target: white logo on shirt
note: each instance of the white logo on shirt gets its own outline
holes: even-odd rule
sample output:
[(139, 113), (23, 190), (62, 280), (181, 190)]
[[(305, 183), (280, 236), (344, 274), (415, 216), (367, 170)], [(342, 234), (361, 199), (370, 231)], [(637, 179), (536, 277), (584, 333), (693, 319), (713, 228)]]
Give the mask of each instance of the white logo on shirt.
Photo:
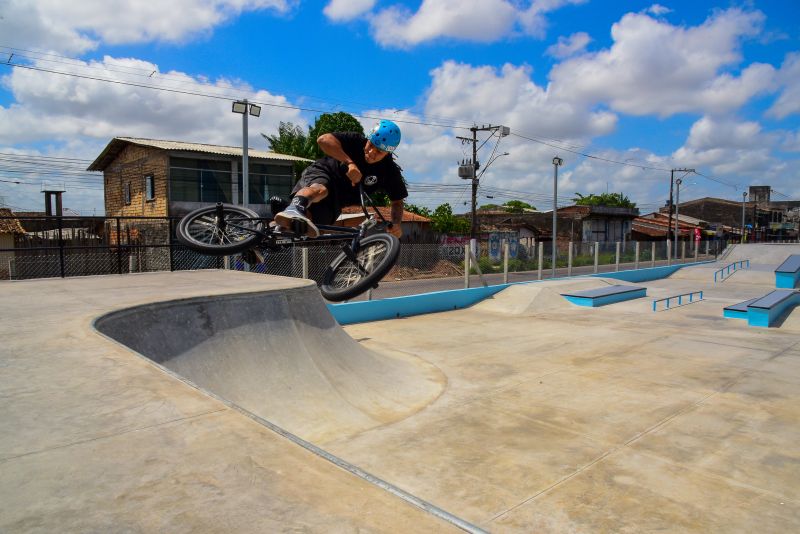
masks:
[(365, 176), (364, 183), (366, 186), (372, 186), (376, 184), (378, 180), (377, 176), (373, 175), (371, 175), (366, 177)]

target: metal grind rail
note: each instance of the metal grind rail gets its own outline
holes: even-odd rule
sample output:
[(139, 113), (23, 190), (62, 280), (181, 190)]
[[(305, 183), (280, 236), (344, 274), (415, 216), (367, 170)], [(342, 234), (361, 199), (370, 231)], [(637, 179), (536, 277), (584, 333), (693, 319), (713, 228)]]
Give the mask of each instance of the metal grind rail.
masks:
[[(691, 292), (659, 299), (653, 301), (653, 312), (657, 312), (657, 306), (659, 302), (665, 302), (664, 310), (667, 310), (671, 308), (670, 303), (675, 300), (677, 300), (677, 305), (682, 307), (684, 298), (688, 296), (688, 303), (698, 302), (703, 300), (703, 291), (694, 291), (696, 292)], [(699, 298), (694, 298), (695, 295), (699, 295)]]
[(730, 275), (732, 270), (734, 272), (741, 269), (750, 269), (750, 260), (746, 259), (732, 263), (720, 269), (714, 273), (714, 281), (716, 284), (719, 275), (719, 281), (723, 280)]

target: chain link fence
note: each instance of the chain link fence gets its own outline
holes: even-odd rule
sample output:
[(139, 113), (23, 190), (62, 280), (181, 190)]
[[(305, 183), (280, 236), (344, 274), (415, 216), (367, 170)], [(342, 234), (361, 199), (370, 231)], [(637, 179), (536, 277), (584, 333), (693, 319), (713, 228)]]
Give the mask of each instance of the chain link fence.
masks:
[[(34, 217), (14, 216), (20, 225), (19, 231), (0, 236), (0, 280), (7, 280), (204, 269), (229, 269), (281, 276), (307, 278), (320, 282), (328, 265), (341, 251), (340, 244), (311, 242), (274, 251), (266, 251), (264, 262), (254, 265), (248, 263), (239, 255), (215, 257), (194, 252), (177, 243), (174, 230), (178, 219), (138, 217)], [(361, 296), (358, 300), (383, 298), (486, 285), (631, 269), (695, 261), (695, 242), (679, 242), (677, 255), (668, 260), (667, 241), (606, 243), (559, 243), (554, 267), (551, 243), (512, 242), (507, 246), (480, 240), (473, 249), (466, 238), (449, 238), (445, 243), (425, 244), (403, 244), (396, 264), (377, 288)], [(697, 261), (713, 259), (728, 245), (724, 240), (699, 242)]]

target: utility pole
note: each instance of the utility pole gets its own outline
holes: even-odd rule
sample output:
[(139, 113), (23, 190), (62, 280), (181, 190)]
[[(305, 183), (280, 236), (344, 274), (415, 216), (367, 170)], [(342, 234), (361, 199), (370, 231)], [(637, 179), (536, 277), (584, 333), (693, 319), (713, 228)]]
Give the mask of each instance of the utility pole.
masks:
[(479, 227), (477, 216), (477, 193), (479, 184), (478, 171), (480, 167), (477, 157), (478, 146), (477, 143), (477, 131), (484, 131), (499, 132), (500, 137), (504, 137), (510, 135), (510, 128), (499, 125), (494, 126), (490, 125), (478, 127), (476, 126), (471, 127), (472, 137), (456, 137), (463, 142), (468, 142), (472, 144), (472, 161), (462, 161), (458, 168), (458, 174), (461, 179), (472, 179), (470, 237), (474, 240), (477, 236), (477, 230)]
[[(671, 175), (670, 188), (668, 208), (669, 214), (667, 230), (667, 241), (671, 240), (672, 226), (673, 199), (673, 195), (674, 173), (677, 172), (695, 172), (695, 169), (671, 169)], [(676, 218), (676, 228), (677, 226), (677, 216)], [(673, 251), (674, 255), (678, 252)]]
[(746, 199), (748, 195), (747, 191), (742, 193), (743, 198), (742, 203), (742, 225), (741, 238), (740, 243), (745, 243), (745, 213)]

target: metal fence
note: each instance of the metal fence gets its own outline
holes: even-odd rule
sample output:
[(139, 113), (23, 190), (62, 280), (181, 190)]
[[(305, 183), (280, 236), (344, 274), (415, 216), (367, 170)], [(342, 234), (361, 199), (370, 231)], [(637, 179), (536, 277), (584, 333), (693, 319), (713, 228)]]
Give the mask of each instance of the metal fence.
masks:
[[(311, 243), (268, 253), (263, 264), (250, 265), (237, 255), (224, 258), (208, 256), (192, 251), (177, 243), (174, 230), (178, 219), (143, 217), (16, 217), (26, 232), (0, 236), (0, 279), (23, 279), (203, 269), (230, 269), (283, 276), (308, 278), (320, 282), (327, 266), (341, 251), (337, 244)], [(677, 258), (667, 258), (669, 246), (664, 240), (656, 242), (585, 243), (558, 243), (556, 263), (553, 267), (551, 243), (520, 243), (498, 254), (489, 241), (479, 241), (473, 248), (461, 241), (439, 244), (403, 244), (398, 262), (376, 289), (358, 299), (380, 298), (511, 282), (544, 279), (564, 276), (621, 270), (695, 261), (694, 241), (679, 243)], [(714, 259), (728, 244), (724, 241), (699, 242), (697, 261)], [(465, 272), (469, 250), (473, 252), (469, 272)], [(0, 228), (10, 226), (1, 224), (9, 217), (0, 217)]]

